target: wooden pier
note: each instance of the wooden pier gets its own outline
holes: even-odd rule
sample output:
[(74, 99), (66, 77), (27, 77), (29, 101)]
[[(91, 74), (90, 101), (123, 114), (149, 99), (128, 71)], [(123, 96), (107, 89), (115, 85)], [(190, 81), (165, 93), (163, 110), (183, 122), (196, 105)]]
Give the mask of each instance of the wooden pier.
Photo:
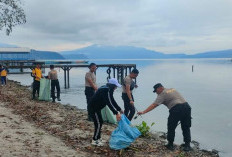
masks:
[[(121, 84), (123, 82), (123, 78), (131, 72), (133, 68), (136, 68), (136, 64), (101, 64), (96, 66), (98, 67), (96, 68), (107, 68), (106, 72), (107, 74), (107, 80), (111, 78), (117, 78)], [(86, 64), (54, 64), (55, 68), (60, 68), (64, 70), (64, 87), (66, 88), (70, 88), (70, 70), (73, 68), (86, 68), (90, 65)], [(23, 61), (19, 62), (13, 61), (15, 62), (10, 62), (4, 63), (10, 72), (11, 69), (21, 69), (19, 70), (21, 71), (16, 73), (19, 74), (25, 73), (24, 70), (25, 69), (32, 69), (36, 66), (30, 63), (34, 63), (37, 61)], [(42, 68), (50, 68), (50, 65), (46, 65), (45, 63), (40, 63), (42, 66)]]

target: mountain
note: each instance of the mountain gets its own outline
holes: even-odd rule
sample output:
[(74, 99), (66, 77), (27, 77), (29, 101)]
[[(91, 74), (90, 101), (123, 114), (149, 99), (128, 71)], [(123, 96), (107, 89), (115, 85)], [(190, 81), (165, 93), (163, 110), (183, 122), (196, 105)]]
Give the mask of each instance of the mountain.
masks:
[(150, 50), (144, 49), (146, 48), (141, 48), (129, 46), (116, 46), (118, 47), (112, 46), (105, 46), (97, 45), (93, 45), (91, 46), (75, 50), (69, 51), (65, 51), (59, 52), (66, 58), (70, 58), (70, 54), (72, 57), (72, 59), (82, 59), (84, 58), (79, 58), (81, 54), (81, 57), (85, 57), (84, 59), (88, 58), (91, 59), (129, 59), (148, 58), (163, 58), (166, 56), (162, 53)]
[(61, 60), (65, 59), (62, 55), (56, 52), (49, 51), (45, 51), (31, 50), (31, 54), (34, 59), (35, 57), (35, 60)]
[(17, 47), (19, 46), (13, 45), (2, 43), (0, 43), (0, 47), (5, 47), (6, 48), (13, 47)]
[[(64, 51), (57, 53), (58, 52), (46, 51), (31, 50), (31, 53), (34, 58), (38, 60), (52, 60), (59, 59), (57, 60), (68, 59), (170, 59), (177, 58), (175, 59), (182, 58), (232, 58), (232, 49), (226, 50), (216, 51), (212, 51), (194, 54), (192, 55), (187, 55), (183, 53), (175, 54), (164, 54), (164, 53), (146, 49), (145, 48), (129, 46), (110, 46), (96, 45), (92, 45), (87, 47), (79, 49), (68, 51)], [(0, 42), (0, 47), (18, 47), (18, 46), (1, 43)]]
[(227, 50), (215, 51), (200, 53), (193, 55), (187, 55), (191, 58), (232, 58), (232, 49)]
[(67, 59), (163, 59), (184, 58), (232, 58), (232, 49), (230, 50), (215, 51), (207, 52), (200, 53), (192, 55), (187, 55), (182, 53), (178, 54), (165, 54), (160, 52), (149, 50), (144, 48), (128, 46), (107, 46), (97, 45), (93, 45), (88, 47), (87, 47), (70, 51), (65, 51), (59, 52)]
[[(61, 54), (56, 52), (50, 51), (40, 51), (32, 49), (31, 50), (30, 54), (28, 54), (28, 58), (38, 60), (61, 60), (65, 59)], [(19, 46), (7, 44), (5, 43), (0, 43), (0, 48), (20, 48)]]

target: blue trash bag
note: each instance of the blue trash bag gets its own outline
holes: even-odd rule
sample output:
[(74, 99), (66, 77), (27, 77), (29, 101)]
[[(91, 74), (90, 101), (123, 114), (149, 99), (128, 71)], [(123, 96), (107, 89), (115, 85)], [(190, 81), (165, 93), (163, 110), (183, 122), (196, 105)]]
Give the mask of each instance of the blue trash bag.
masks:
[(141, 135), (140, 131), (135, 127), (133, 127), (132, 128), (131, 123), (128, 119), (123, 113), (121, 116), (121, 119), (118, 124), (118, 127), (112, 132), (111, 137), (109, 143), (110, 148), (116, 150), (118, 150), (126, 148), (137, 138)]

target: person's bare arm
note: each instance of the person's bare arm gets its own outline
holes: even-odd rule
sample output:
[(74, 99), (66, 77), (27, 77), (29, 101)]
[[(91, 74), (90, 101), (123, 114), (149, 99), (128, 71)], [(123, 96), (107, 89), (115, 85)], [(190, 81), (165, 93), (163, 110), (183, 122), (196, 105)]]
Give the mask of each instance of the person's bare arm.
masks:
[(138, 112), (139, 115), (144, 114), (152, 110), (158, 106), (158, 104), (152, 103), (148, 108), (141, 112)]
[(133, 101), (130, 89), (130, 85), (126, 85), (126, 92), (128, 97), (130, 101), (130, 104), (133, 105), (134, 105), (134, 101)]

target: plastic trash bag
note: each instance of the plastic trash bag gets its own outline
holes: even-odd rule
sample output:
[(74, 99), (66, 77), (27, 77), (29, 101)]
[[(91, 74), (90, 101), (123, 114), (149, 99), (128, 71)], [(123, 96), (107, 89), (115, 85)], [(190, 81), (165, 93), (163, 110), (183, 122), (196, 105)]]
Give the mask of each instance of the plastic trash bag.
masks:
[(111, 137), (109, 143), (110, 148), (116, 150), (118, 150), (126, 148), (137, 138), (141, 135), (140, 131), (135, 127), (133, 127), (132, 128), (131, 123), (128, 119), (123, 113), (121, 116), (121, 119), (118, 124), (118, 127), (112, 132)]
[(115, 124), (117, 124), (117, 122), (116, 117), (113, 113), (109, 108), (107, 105), (101, 110), (101, 114), (104, 122)]
[(48, 79), (42, 78), (40, 80), (40, 87), (39, 96), (39, 100), (51, 101), (50, 100), (51, 92), (50, 94), (51, 83), (49, 82), (52, 82)]

